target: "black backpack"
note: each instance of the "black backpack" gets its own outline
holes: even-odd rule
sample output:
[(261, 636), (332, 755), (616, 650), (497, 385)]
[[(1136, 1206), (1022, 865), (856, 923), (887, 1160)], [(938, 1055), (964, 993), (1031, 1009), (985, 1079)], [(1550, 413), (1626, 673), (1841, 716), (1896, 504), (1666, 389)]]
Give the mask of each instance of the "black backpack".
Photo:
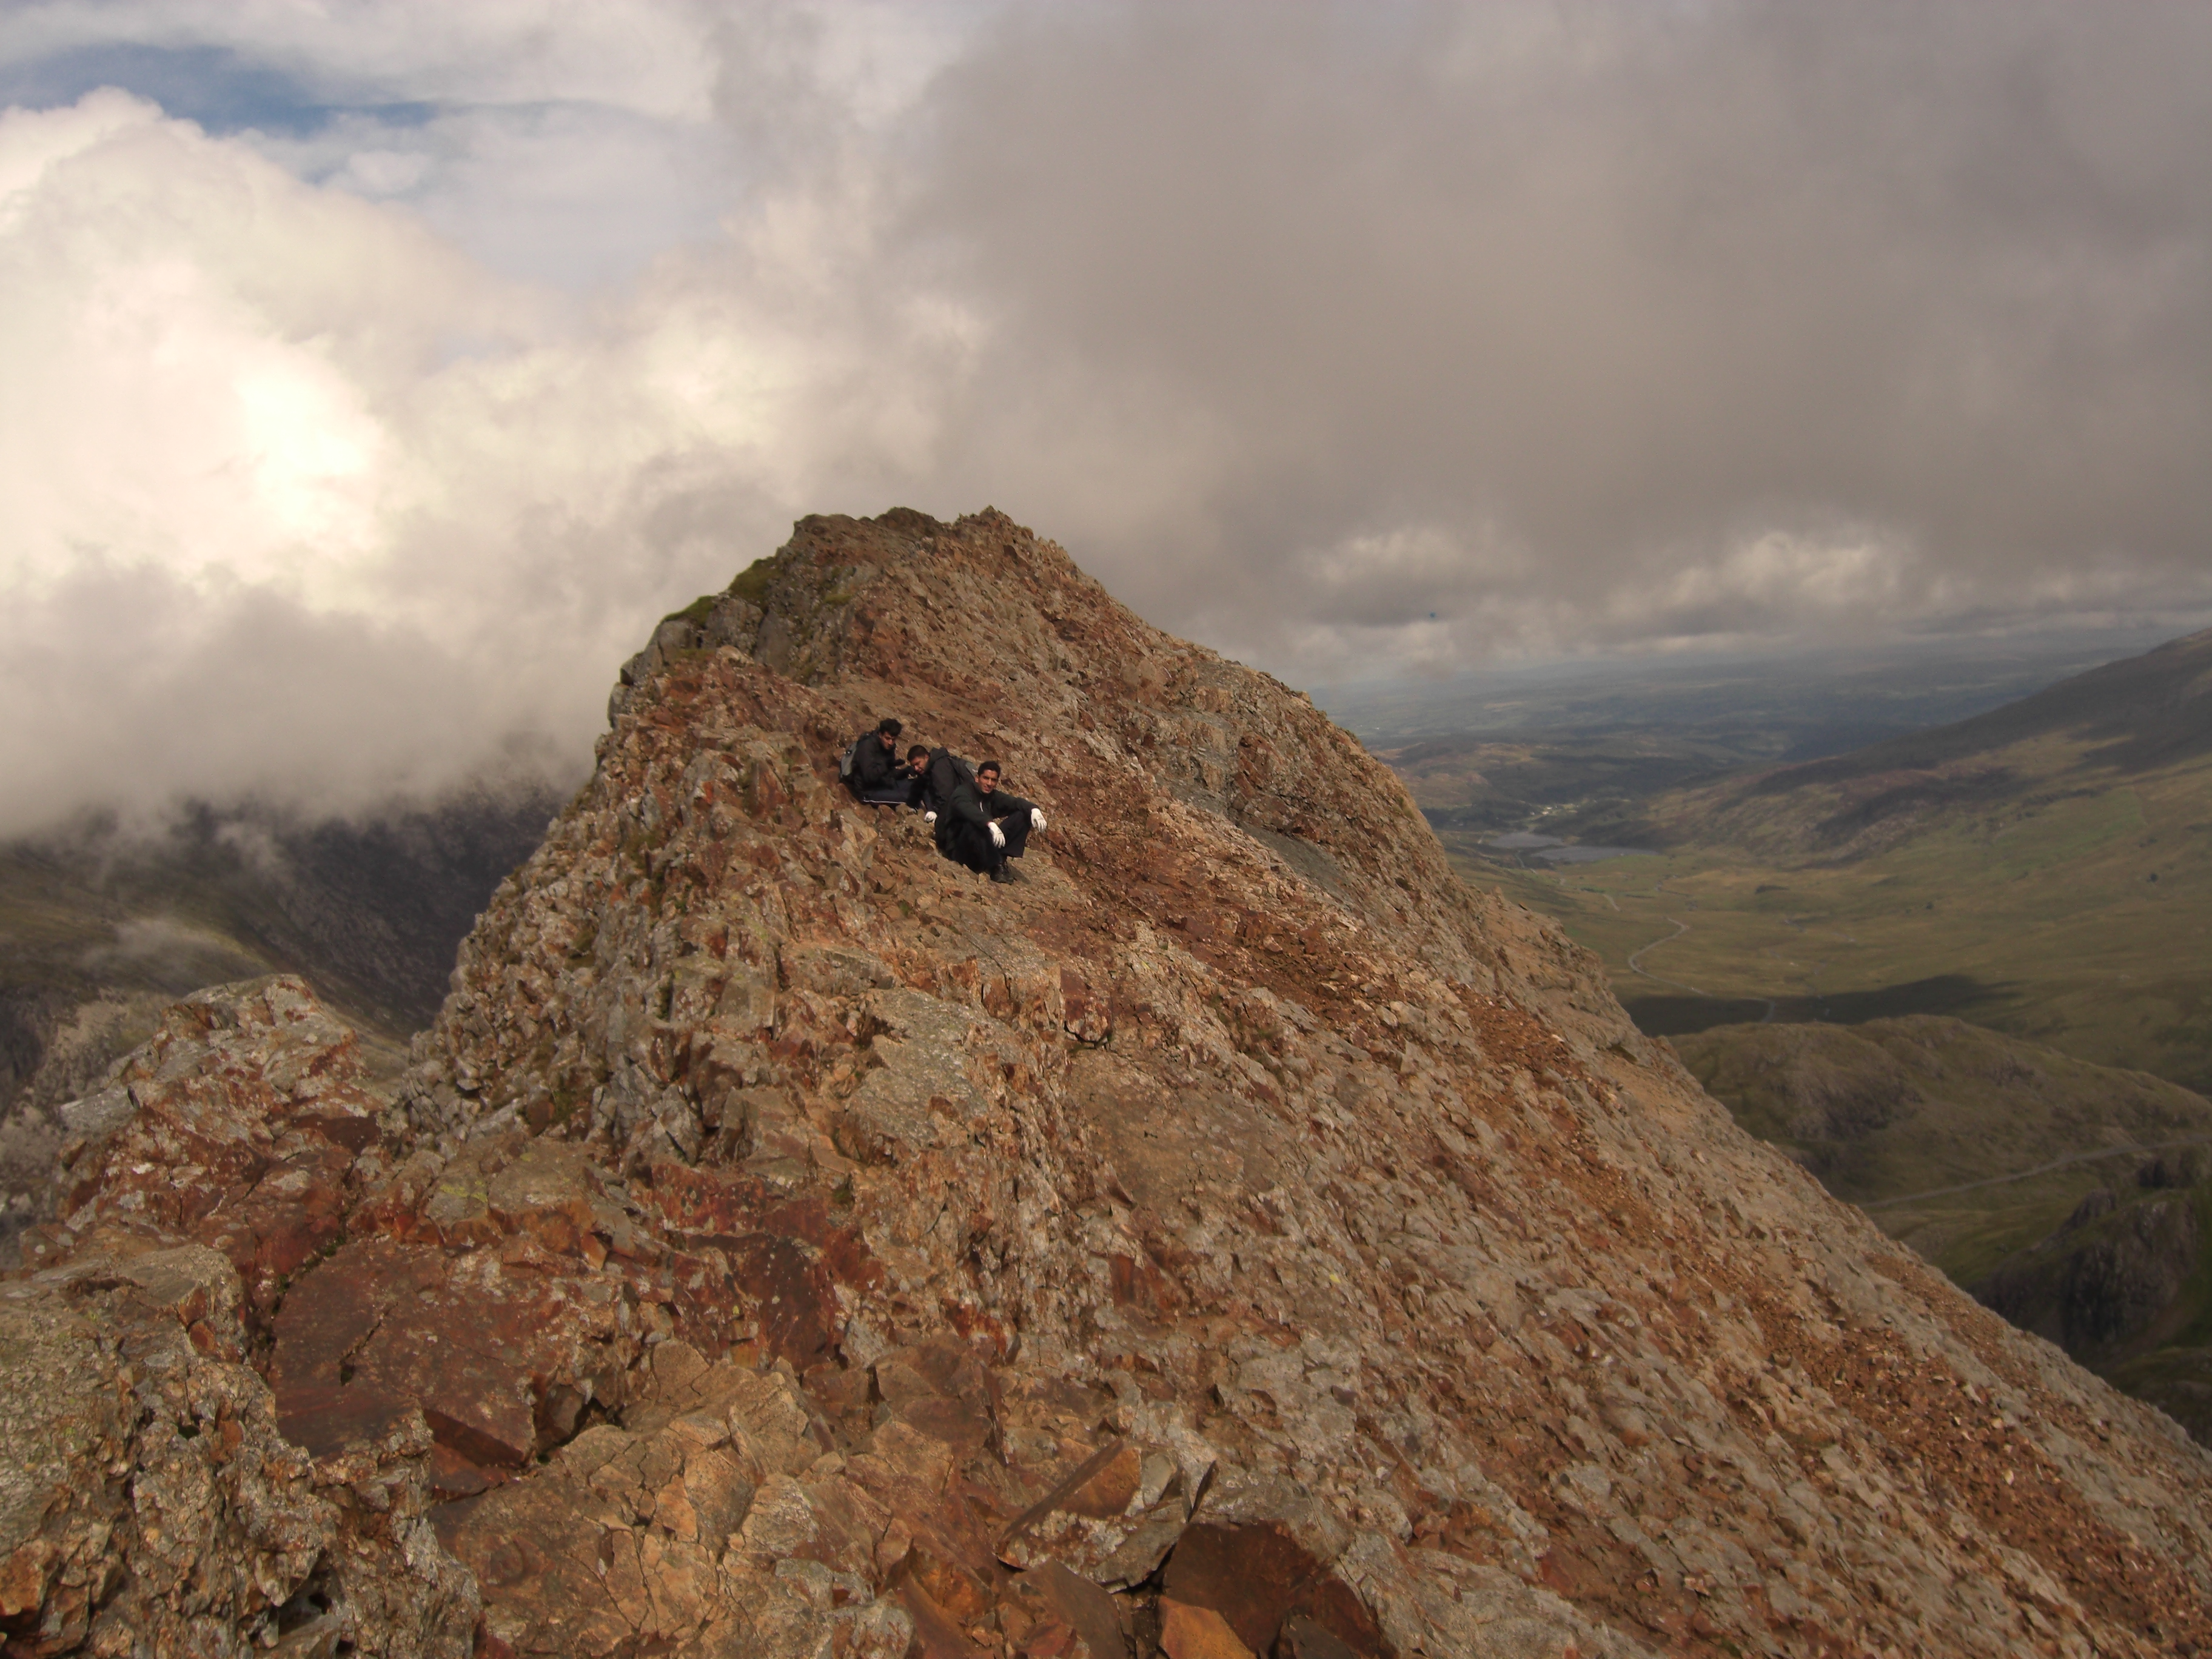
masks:
[[(975, 782), (975, 768), (972, 763), (945, 748), (933, 751), (930, 759), (927, 774), (933, 774), (937, 759), (940, 755), (949, 763), (957, 781), (965, 782), (972, 787)], [(945, 800), (936, 800), (933, 783), (927, 783), (926, 788), (937, 810), (941, 810), (949, 803)]]

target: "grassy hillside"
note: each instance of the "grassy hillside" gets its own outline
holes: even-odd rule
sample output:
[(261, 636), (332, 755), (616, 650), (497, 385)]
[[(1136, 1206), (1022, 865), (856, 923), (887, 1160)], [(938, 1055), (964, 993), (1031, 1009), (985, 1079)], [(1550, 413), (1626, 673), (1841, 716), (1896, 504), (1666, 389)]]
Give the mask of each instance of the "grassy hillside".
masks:
[(1545, 827), (1584, 842), (1658, 847), (1658, 854), (1547, 872), (1498, 854), (1474, 834), (1446, 835), (1468, 874), (1553, 914), (1608, 962), (1616, 989), (1645, 1029), (1667, 1035), (1751, 1018), (1856, 1020), (1911, 1012), (1949, 1013), (2103, 1064), (2144, 1069), (2203, 1091), (2212, 1083), (2212, 631), (2085, 673), (1978, 717), (1835, 757), (1674, 789), (1628, 805), (1556, 817)]
[(2158, 1149), (2212, 1142), (2212, 1101), (2148, 1073), (2102, 1067), (1949, 1018), (1916, 1016), (1850, 1025), (1777, 1024), (1726, 1026), (1672, 1039), (1687, 1066), (1747, 1130), (1792, 1152), (1838, 1195), (1866, 1206), (1887, 1231), (1912, 1244), (1961, 1284), (1978, 1283), (2007, 1255), (2051, 1233), (2094, 1190), (2132, 1179), (2134, 1168)]
[(1664, 853), (1552, 872), (1507, 864), (1472, 836), (1446, 836), (1468, 875), (1553, 915), (1607, 962), (1615, 989), (1645, 1030), (1668, 1035), (1754, 1018), (1855, 1020), (1911, 1012), (1949, 1013), (2106, 1065), (2147, 1070), (2204, 1091), (2212, 1080), (2212, 757), (2193, 754), (2154, 768), (2113, 764), (2110, 742), (2086, 733), (2038, 736), (1917, 777), (1878, 773), (1823, 778), (1784, 791), (1764, 777), (1672, 793), (1646, 804), (1642, 823), (1584, 827), (1590, 841), (1644, 836), (1667, 843)]
[(1850, 1026), (1772, 1024), (1726, 1026), (1673, 1039), (1686, 1064), (1745, 1128), (1793, 1152), (1839, 1195), (1862, 1203), (1878, 1223), (2014, 1322), (2056, 1342), (2118, 1386), (2158, 1405), (2212, 1443), (2212, 1101), (2148, 1074), (2100, 1067), (1954, 1019), (1917, 1015)]

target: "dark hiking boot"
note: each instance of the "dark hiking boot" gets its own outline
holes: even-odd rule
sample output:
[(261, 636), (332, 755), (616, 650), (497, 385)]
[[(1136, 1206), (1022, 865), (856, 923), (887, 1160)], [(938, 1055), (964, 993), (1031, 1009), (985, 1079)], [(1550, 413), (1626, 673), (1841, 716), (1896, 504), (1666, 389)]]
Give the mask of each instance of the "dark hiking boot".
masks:
[(1002, 863), (991, 870), (989, 878), (993, 883), (1001, 884), (1013, 884), (1018, 879), (1014, 872)]

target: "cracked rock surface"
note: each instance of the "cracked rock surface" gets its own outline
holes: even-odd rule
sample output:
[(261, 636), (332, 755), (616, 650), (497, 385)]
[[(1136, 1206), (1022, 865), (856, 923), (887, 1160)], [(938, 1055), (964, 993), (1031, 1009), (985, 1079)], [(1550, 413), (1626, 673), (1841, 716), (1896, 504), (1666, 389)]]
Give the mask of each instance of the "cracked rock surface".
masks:
[(168, 1011), (153, 1040), (118, 1063), (101, 1090), (63, 1109), (71, 1132), (57, 1172), (57, 1220), (27, 1235), (28, 1268), (0, 1283), (0, 1626), (8, 1655), (306, 1656), (350, 1651), (459, 1656), (469, 1653), (479, 1605), (471, 1577), (440, 1546), (430, 1517), (433, 1439), (418, 1413), (396, 1414), (324, 1455), (301, 1443), (266, 1381), (269, 1319), (295, 1279), (327, 1259), (380, 1153), (356, 1040), (294, 979), (198, 994)]
[[(465, 943), (447, 1004), (394, 1100), (361, 1087), (339, 1029), (288, 981), (193, 1000), (76, 1112), (56, 1212), (0, 1297), (10, 1372), (66, 1379), (0, 1422), (21, 1462), (0, 1504), (0, 1620), (22, 1650), (622, 1655), (1238, 1656), (2212, 1652), (2212, 1462), (2172, 1425), (1995, 1318), (1744, 1133), (1620, 1012), (1592, 963), (1549, 924), (1460, 884), (1398, 782), (1294, 691), (1143, 624), (1047, 544), (994, 512), (947, 524), (905, 513), (803, 521), (787, 548), (661, 629), (622, 673), (596, 775)], [(835, 782), (842, 746), (883, 714), (1007, 774), (1050, 819), (1006, 887), (941, 860), (914, 815), (854, 805)]]

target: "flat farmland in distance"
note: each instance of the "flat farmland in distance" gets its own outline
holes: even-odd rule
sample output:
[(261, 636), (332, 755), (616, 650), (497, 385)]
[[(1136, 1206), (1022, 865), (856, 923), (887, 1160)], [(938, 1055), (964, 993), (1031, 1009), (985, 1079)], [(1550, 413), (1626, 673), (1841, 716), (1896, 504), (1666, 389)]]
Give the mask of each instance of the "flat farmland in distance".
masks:
[(2212, 1085), (2212, 764), (2199, 757), (2161, 769), (2121, 774), (2083, 764), (2082, 746), (2045, 740), (1992, 763), (1908, 814), (1875, 817), (1844, 846), (1821, 844), (1852, 830), (1850, 803), (1712, 789), (1661, 798), (1648, 820), (1673, 843), (1658, 854), (1552, 868), (1486, 847), (1479, 836), (1443, 835), (1465, 877), (1551, 915), (1605, 961), (1617, 994), (1647, 1032), (1668, 1035), (1759, 1019), (1856, 1021), (1916, 1012), (1950, 1014), (2104, 1065), (2142, 1068), (2203, 1091)]

